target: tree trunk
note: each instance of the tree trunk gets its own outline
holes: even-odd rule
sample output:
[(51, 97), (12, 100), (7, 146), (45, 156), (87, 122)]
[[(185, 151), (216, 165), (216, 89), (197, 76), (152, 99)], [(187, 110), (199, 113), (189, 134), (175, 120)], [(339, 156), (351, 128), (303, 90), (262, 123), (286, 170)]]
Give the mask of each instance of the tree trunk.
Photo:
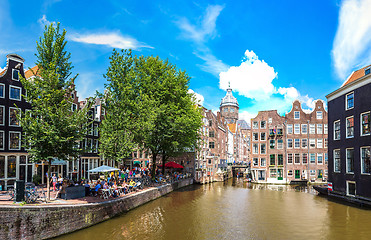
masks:
[(47, 201), (50, 201), (50, 182), (51, 166), (51, 158), (48, 158), (48, 170), (47, 185)]
[(162, 156), (162, 174), (165, 175), (165, 170), (166, 156), (164, 153)]
[(156, 162), (157, 154), (152, 154), (152, 163), (151, 176), (152, 180), (155, 180), (156, 172)]

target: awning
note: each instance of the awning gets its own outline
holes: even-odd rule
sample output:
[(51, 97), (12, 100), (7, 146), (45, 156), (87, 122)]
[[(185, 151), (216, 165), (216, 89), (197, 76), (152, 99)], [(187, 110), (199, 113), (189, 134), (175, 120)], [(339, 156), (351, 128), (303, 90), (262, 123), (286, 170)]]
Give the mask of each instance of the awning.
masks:
[(141, 162), (139, 161), (135, 161), (134, 160), (133, 165), (141, 165)]
[(57, 158), (53, 158), (51, 162), (51, 165), (67, 165), (67, 161), (66, 160), (62, 160)]
[(107, 172), (118, 171), (119, 169), (112, 167), (104, 165), (101, 166), (87, 171), (90, 172)]

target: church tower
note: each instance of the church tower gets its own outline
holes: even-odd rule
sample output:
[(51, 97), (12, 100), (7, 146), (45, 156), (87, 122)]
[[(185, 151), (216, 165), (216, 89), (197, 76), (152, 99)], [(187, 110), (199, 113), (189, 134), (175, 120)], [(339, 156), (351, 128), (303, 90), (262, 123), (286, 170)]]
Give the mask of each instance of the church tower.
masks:
[(238, 118), (239, 105), (236, 98), (232, 95), (232, 90), (229, 84), (226, 95), (221, 101), (220, 108), (221, 116), (225, 118), (228, 124), (234, 124), (237, 122)]

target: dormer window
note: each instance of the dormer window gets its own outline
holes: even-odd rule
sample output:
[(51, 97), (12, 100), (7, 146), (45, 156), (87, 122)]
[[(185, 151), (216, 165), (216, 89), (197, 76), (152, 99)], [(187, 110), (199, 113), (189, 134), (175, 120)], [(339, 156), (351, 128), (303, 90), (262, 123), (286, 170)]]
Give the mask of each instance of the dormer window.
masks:
[(369, 68), (365, 69), (365, 75), (366, 75), (370, 74), (371, 70), (371, 67), (367, 67)]
[(14, 80), (19, 81), (19, 70), (15, 69), (13, 69), (12, 72), (12, 80)]
[(299, 111), (295, 111), (294, 114), (294, 119), (300, 119), (300, 112)]

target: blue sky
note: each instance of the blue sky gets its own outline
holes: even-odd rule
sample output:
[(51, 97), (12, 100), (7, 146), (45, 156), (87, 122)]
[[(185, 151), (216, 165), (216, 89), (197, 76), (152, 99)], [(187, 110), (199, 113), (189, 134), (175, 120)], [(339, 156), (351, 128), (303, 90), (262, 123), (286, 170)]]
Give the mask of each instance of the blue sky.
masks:
[(61, 22), (61, 26), (67, 30), (68, 49), (71, 53), (75, 73), (80, 73), (76, 83), (81, 99), (93, 95), (96, 90), (103, 91), (105, 80), (103, 76), (107, 69), (113, 48), (132, 48), (137, 55), (156, 55), (169, 60), (188, 73), (192, 77), (190, 87), (202, 101), (206, 108), (216, 111), (225, 92), (229, 82), (240, 105), (240, 116), (247, 119), (256, 115), (259, 110), (277, 109), (282, 114), (290, 110), (292, 101), (297, 98), (302, 101), (304, 108), (310, 109), (313, 105), (313, 100), (320, 99), (325, 100), (325, 95), (338, 88), (352, 71), (363, 66), (371, 63), (371, 13), (371, 0), (321, 0), (305, 1), (289, 0), (283, 1), (267, 0), (219, 1), (162, 1), (108, 0), (104, 1), (48, 0), (22, 1), (0, 0), (0, 69), (5, 67), (7, 53), (17, 53), (26, 59), (25, 67), (34, 67), (36, 42), (43, 32), (43, 26), (51, 22)]

